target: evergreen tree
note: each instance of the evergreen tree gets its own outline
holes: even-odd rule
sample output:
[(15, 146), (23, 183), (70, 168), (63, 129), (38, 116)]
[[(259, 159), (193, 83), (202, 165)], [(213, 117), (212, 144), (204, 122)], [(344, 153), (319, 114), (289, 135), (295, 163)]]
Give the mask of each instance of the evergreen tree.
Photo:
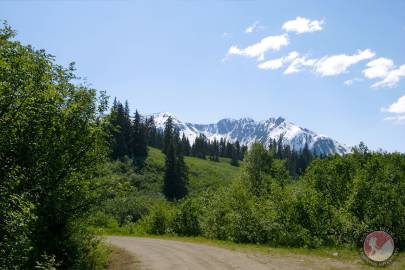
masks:
[(218, 162), (219, 160), (219, 144), (216, 138), (214, 138), (213, 142), (209, 144), (209, 146), (210, 160)]
[(237, 160), (241, 160), (244, 158), (241, 155), (241, 149), (239, 141), (236, 141), (234, 145), (235, 154), (237, 159)]
[(182, 147), (182, 154), (185, 156), (189, 156), (191, 152), (191, 148), (190, 143), (188, 139), (184, 134), (185, 133), (183, 133), (181, 141)]
[(109, 132), (111, 136), (110, 147), (111, 145), (111, 157), (114, 159), (120, 159), (127, 155), (130, 156), (130, 140), (131, 142), (130, 133), (130, 122), (129, 117), (126, 112), (128, 112), (120, 102), (115, 99), (113, 104), (109, 118), (110, 128)]
[(130, 158), (132, 154), (131, 143), (131, 135), (132, 131), (131, 128), (130, 111), (128, 103), (128, 101), (125, 101), (125, 104), (122, 119), (121, 127), (122, 131), (122, 136), (124, 145), (124, 149), (125, 155), (129, 156)]
[(175, 195), (176, 193), (175, 188), (177, 179), (176, 158), (176, 147), (174, 144), (172, 137), (171, 137), (169, 141), (166, 142), (165, 149), (165, 153), (166, 157), (165, 162), (165, 168), (164, 181), (163, 192), (165, 196), (168, 200), (173, 200), (177, 197)]
[(226, 149), (226, 140), (223, 138), (221, 138), (219, 144), (219, 154), (221, 157), (225, 157)]
[(283, 137), (284, 136), (280, 135), (277, 141), (276, 148), (277, 149), (276, 152), (276, 158), (281, 159), (283, 159)]
[(156, 148), (158, 144), (157, 139), (157, 130), (155, 125), (154, 118), (152, 115), (151, 117), (147, 117), (145, 120), (146, 135), (147, 139), (147, 144), (152, 147), (154, 147)]
[(169, 116), (165, 123), (165, 128), (163, 134), (163, 139), (162, 152), (167, 155), (167, 151), (172, 142), (171, 142), (173, 135), (174, 128), (173, 124), (173, 120), (171, 116)]
[(241, 150), (241, 158), (239, 159), (244, 160), (244, 158), (248, 150), (248, 147), (246, 145), (242, 145)]
[(147, 131), (146, 127), (144, 123), (142, 123), (141, 117), (137, 110), (135, 111), (132, 127), (132, 133), (131, 148), (132, 146), (131, 152), (131, 156), (133, 160), (135, 165), (142, 167), (145, 159), (146, 159), (147, 155), (147, 141), (146, 134), (147, 136)]
[(180, 199), (186, 196), (188, 192), (187, 184), (188, 182), (188, 170), (186, 165), (182, 154), (179, 133), (173, 129), (172, 121), (170, 117), (166, 122), (164, 131), (165, 143), (165, 154), (166, 154), (163, 192), (166, 198), (171, 201)]
[(193, 156), (200, 158), (205, 159), (208, 152), (208, 142), (206, 136), (202, 134), (200, 134), (195, 140), (195, 141), (191, 149), (191, 152)]
[(239, 166), (239, 155), (237, 150), (236, 147), (233, 147), (233, 148), (230, 164), (233, 166)]
[(304, 147), (301, 152), (302, 153), (297, 154), (297, 159), (296, 164), (297, 162), (296, 169), (296, 175), (302, 175), (311, 162), (313, 158), (311, 151), (310, 151), (307, 142), (304, 146)]
[(226, 144), (225, 153), (225, 157), (230, 158), (232, 158), (233, 152), (233, 145), (228, 141)]

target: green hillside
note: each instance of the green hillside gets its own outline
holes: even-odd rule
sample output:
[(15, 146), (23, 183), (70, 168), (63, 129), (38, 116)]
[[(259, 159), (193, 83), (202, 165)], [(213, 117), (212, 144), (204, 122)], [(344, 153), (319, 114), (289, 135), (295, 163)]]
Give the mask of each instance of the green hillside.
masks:
[[(239, 176), (240, 168), (230, 165), (230, 160), (227, 158), (220, 158), (219, 162), (212, 161), (208, 159), (205, 160), (193, 157), (184, 157), (189, 170), (189, 188), (191, 193), (199, 192), (208, 188), (216, 188), (220, 186), (228, 184), (234, 180)], [(145, 182), (149, 183), (149, 187), (154, 191), (160, 191), (163, 182), (165, 156), (159, 149), (153, 148), (149, 148), (148, 155), (143, 173)]]

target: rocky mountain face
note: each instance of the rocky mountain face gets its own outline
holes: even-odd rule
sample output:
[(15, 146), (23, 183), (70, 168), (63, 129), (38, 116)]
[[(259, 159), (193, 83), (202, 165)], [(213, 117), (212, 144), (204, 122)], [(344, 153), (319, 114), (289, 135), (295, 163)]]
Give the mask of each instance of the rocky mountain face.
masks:
[(180, 134), (185, 134), (192, 144), (199, 134), (203, 134), (210, 140), (219, 139), (223, 138), (229, 141), (233, 142), (237, 140), (242, 144), (250, 146), (255, 141), (260, 142), (267, 146), (271, 140), (277, 140), (281, 137), (284, 145), (288, 145), (296, 151), (302, 150), (306, 144), (315, 155), (330, 155), (336, 153), (340, 155), (346, 154), (350, 152), (350, 147), (340, 143), (327, 136), (318, 134), (308, 129), (300, 127), (292, 123), (281, 117), (275, 118), (271, 118), (261, 121), (256, 121), (250, 118), (233, 119), (225, 118), (213, 124), (201, 124), (185, 123), (181, 121), (173, 115), (169, 113), (159, 113), (153, 115), (157, 129), (163, 129), (165, 123), (169, 116), (172, 117), (174, 125), (180, 130)]

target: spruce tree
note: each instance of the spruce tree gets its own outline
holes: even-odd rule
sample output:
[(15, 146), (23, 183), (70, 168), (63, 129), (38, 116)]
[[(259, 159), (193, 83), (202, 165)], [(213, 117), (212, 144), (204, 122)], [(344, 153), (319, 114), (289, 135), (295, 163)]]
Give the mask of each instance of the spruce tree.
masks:
[(277, 147), (276, 158), (281, 159), (283, 159), (283, 135), (280, 135), (277, 142)]
[(248, 150), (248, 147), (245, 145), (244, 144), (241, 148), (241, 160), (244, 160), (244, 158)]
[(183, 133), (181, 141), (182, 149), (182, 154), (185, 156), (189, 156), (190, 154), (191, 148), (190, 143), (188, 139), (185, 135), (184, 133)]
[(165, 128), (163, 134), (163, 141), (162, 152), (167, 155), (167, 151), (169, 147), (172, 142), (171, 142), (173, 135), (174, 128), (173, 124), (173, 120), (171, 116), (169, 116), (165, 123)]
[(111, 137), (110, 143), (111, 151), (111, 157), (114, 159), (122, 159), (125, 155), (130, 156), (130, 132), (129, 134), (130, 126), (129, 118), (126, 114), (126, 110), (127, 111), (121, 103), (115, 99), (113, 104), (109, 118), (109, 124), (110, 128), (109, 133)]
[(239, 166), (239, 155), (237, 150), (236, 147), (233, 147), (231, 159), (230, 164), (233, 166)]
[(230, 158), (232, 158), (233, 152), (233, 145), (229, 142), (227, 142), (226, 145), (225, 153), (225, 157)]
[(191, 149), (192, 155), (199, 158), (204, 159), (206, 158), (206, 154), (208, 153), (208, 142), (206, 136), (202, 134), (200, 134), (195, 140), (195, 141)]
[(226, 149), (226, 140), (223, 138), (221, 138), (219, 144), (219, 154), (221, 157), (225, 157)]
[(131, 128), (130, 111), (128, 101), (125, 101), (125, 104), (122, 119), (121, 127), (122, 131), (123, 145), (124, 151), (126, 156), (131, 157), (132, 153), (131, 144), (131, 132), (132, 134)]
[(174, 200), (176, 197), (176, 183), (177, 179), (176, 158), (176, 148), (173, 141), (171, 136), (170, 140), (166, 142), (165, 149), (165, 156), (166, 154), (165, 163), (165, 168), (164, 181), (163, 192), (165, 196), (168, 200)]
[(209, 146), (210, 160), (218, 162), (219, 160), (219, 146), (218, 142), (216, 138), (215, 137), (212, 143), (210, 141)]
[(152, 116), (145, 118), (145, 123), (147, 142), (148, 145), (156, 148), (158, 144), (157, 139), (157, 134), (158, 132), (155, 125), (154, 117)]
[(178, 200), (186, 196), (188, 192), (187, 184), (188, 182), (188, 170), (186, 165), (182, 154), (179, 133), (173, 129), (171, 118), (166, 121), (164, 133), (165, 141), (165, 154), (166, 154), (163, 192), (166, 198), (171, 201)]
[(241, 149), (239, 141), (236, 141), (234, 145), (234, 149), (236, 153), (235, 152), (236, 157), (238, 160), (242, 160), (241, 153)]
[(132, 148), (131, 155), (135, 165), (139, 167), (142, 167), (147, 156), (147, 148), (146, 127), (144, 123), (142, 123), (141, 117), (137, 110), (136, 110), (132, 126), (132, 137), (131, 144)]

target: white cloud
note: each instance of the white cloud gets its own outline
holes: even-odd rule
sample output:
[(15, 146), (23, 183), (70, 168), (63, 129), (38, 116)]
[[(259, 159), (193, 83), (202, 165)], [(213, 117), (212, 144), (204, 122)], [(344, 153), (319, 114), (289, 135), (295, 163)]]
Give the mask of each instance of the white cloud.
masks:
[(285, 58), (287, 61), (291, 61), (295, 59), (299, 56), (299, 53), (295, 51), (291, 51), (293, 52), (290, 52), (288, 56)]
[(315, 71), (323, 76), (333, 76), (341, 74), (345, 72), (349, 66), (353, 65), (363, 60), (369, 59), (374, 57), (375, 53), (369, 49), (364, 50), (359, 50), (357, 54), (350, 55), (342, 54), (338, 55), (326, 56), (322, 58), (316, 63), (315, 67)]
[(392, 69), (389, 71), (387, 73), (384, 79), (381, 81), (375, 83), (370, 87), (393, 87), (397, 85), (401, 78), (405, 76), (405, 65), (401, 65), (400, 67), (396, 69)]
[(384, 118), (384, 120), (394, 122), (392, 123), (399, 124), (404, 124), (405, 122), (405, 114), (403, 115), (399, 115), (391, 116)]
[(369, 79), (380, 78), (381, 78), (385, 77), (388, 73), (394, 66), (393, 60), (382, 57), (379, 58), (371, 61), (365, 65), (369, 68), (364, 69), (363, 72), (364, 76)]
[(405, 95), (401, 97), (398, 100), (392, 104), (387, 108), (386, 109), (382, 109), (382, 111), (384, 111), (392, 113), (405, 113)]
[(258, 30), (259, 21), (255, 21), (252, 25), (248, 26), (245, 30), (245, 33), (252, 33)]
[(348, 86), (352, 85), (354, 82), (354, 80), (353, 79), (349, 79), (349, 80), (344, 81), (344, 84)]
[(405, 95), (404, 95), (397, 100), (397, 101), (392, 104), (387, 108), (382, 108), (381, 111), (386, 112), (393, 114), (393, 115), (386, 117), (385, 120), (394, 122), (396, 124), (400, 124), (405, 123)]
[(260, 63), (258, 66), (259, 69), (269, 70), (269, 69), (273, 70), (281, 68), (285, 63), (289, 63), (291, 62), (299, 56), (299, 53), (295, 51), (293, 51), (289, 53), (288, 56), (270, 60)]
[(231, 46), (228, 51), (228, 55), (239, 55), (251, 57), (258, 57), (260, 61), (260, 59), (264, 59), (264, 53), (269, 50), (273, 50), (276, 51), (289, 44), (288, 35), (283, 33), (283, 35), (273, 36), (269, 36), (261, 40), (257, 43), (242, 49), (236, 46)]
[(258, 67), (259, 69), (268, 70), (274, 70), (279, 69), (285, 65), (283, 64), (289, 64), (285, 71), (284, 72), (285, 75), (296, 73), (302, 70), (303, 67), (308, 66), (312, 66), (316, 63), (317, 59), (309, 59), (305, 56), (300, 56), (298, 52), (294, 51), (292, 51), (285, 57), (269, 60), (259, 64)]
[(285, 75), (296, 73), (302, 70), (302, 67), (307, 66), (312, 66), (315, 64), (317, 60), (315, 59), (308, 59), (304, 56), (296, 58), (292, 61), (292, 62), (284, 72)]
[(354, 82), (358, 82), (363, 80), (360, 78), (354, 78), (352, 79), (351, 79), (344, 81), (344, 84), (348, 86), (351, 86)]
[(320, 31), (324, 28), (322, 26), (324, 22), (323, 20), (312, 20), (302, 17), (296, 17), (296, 19), (288, 21), (283, 24), (282, 29), (288, 32), (291, 31), (295, 32), (298, 34), (309, 32), (313, 32)]
[(364, 76), (369, 79), (384, 79), (375, 83), (370, 87), (393, 87), (397, 85), (401, 78), (405, 76), (405, 65), (401, 65), (400, 67), (396, 68), (393, 61), (390, 59), (382, 57), (374, 60), (366, 64), (367, 68), (363, 70)]
[(260, 69), (267, 70), (272, 69), (270, 70), (275, 70), (281, 68), (283, 65), (284, 60), (283, 58), (279, 58), (277, 59), (269, 60), (265, 62), (259, 64), (258, 67)]

